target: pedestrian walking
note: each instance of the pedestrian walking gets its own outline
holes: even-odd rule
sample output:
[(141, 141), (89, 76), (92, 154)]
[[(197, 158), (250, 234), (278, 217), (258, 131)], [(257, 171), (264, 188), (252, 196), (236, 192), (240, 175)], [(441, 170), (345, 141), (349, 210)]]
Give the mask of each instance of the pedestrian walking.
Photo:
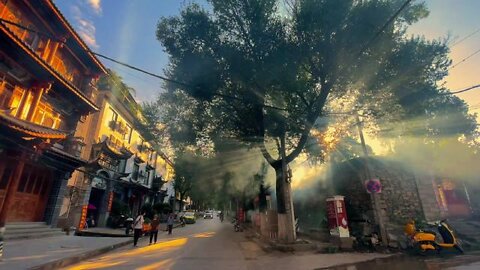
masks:
[(138, 215), (133, 224), (134, 232), (134, 247), (136, 247), (139, 239), (142, 233), (143, 228), (144, 218), (145, 213), (141, 211), (140, 215)]
[(148, 243), (152, 244), (152, 240), (154, 240), (154, 244), (156, 244), (158, 235), (158, 230), (160, 222), (158, 215), (154, 215), (154, 217), (151, 222), (150, 240), (150, 242)]
[(168, 218), (167, 220), (168, 234), (172, 234), (173, 227), (174, 223), (174, 215), (175, 214), (171, 213)]

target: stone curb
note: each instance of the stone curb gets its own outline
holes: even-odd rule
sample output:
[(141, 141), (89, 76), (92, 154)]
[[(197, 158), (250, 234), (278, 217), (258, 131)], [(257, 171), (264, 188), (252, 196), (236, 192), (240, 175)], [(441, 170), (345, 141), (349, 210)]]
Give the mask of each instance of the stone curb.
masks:
[(113, 250), (133, 243), (133, 239), (111, 245), (93, 250), (82, 253), (68, 257), (56, 260), (37, 266), (30, 268), (32, 270), (47, 270), (56, 269), (77, 263), (82, 261), (108, 252)]
[(75, 232), (75, 236), (84, 237), (103, 237), (122, 238), (133, 237), (133, 233), (128, 234), (130, 235), (122, 234), (118, 234), (102, 232), (83, 231), (78, 231), (80, 232)]

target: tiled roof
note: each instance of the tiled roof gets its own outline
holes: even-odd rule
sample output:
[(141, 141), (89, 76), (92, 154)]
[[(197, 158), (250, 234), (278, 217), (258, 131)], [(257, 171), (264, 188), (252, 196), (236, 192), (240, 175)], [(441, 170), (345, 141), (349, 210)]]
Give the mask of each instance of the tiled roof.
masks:
[(9, 114), (4, 110), (0, 110), (0, 126), (4, 126), (23, 134), (27, 136), (31, 136), (44, 139), (65, 139), (68, 135), (66, 132), (49, 128), (33, 123), (23, 120), (17, 118)]

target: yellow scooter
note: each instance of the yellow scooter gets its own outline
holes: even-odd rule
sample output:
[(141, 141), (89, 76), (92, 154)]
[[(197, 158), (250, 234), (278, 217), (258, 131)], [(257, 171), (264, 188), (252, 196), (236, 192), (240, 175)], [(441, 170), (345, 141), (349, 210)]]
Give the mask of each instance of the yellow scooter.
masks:
[(432, 231), (427, 231), (417, 230), (414, 221), (410, 220), (405, 226), (404, 230), (407, 235), (411, 238), (413, 247), (421, 254), (424, 254), (429, 251), (435, 251), (439, 254), (441, 250), (451, 248), (455, 249), (461, 253), (465, 253), (459, 242), (452, 229), (446, 222), (446, 220), (442, 220), (434, 223), (443, 239), (443, 242), (436, 242), (436, 232)]

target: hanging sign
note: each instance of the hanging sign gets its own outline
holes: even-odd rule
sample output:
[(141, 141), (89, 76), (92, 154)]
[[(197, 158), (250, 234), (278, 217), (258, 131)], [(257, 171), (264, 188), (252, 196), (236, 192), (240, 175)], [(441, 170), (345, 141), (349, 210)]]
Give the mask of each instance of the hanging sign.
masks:
[(381, 183), (379, 179), (371, 179), (365, 181), (365, 187), (368, 193), (372, 193), (376, 194), (377, 193), (381, 193), (382, 191), (382, 187)]

